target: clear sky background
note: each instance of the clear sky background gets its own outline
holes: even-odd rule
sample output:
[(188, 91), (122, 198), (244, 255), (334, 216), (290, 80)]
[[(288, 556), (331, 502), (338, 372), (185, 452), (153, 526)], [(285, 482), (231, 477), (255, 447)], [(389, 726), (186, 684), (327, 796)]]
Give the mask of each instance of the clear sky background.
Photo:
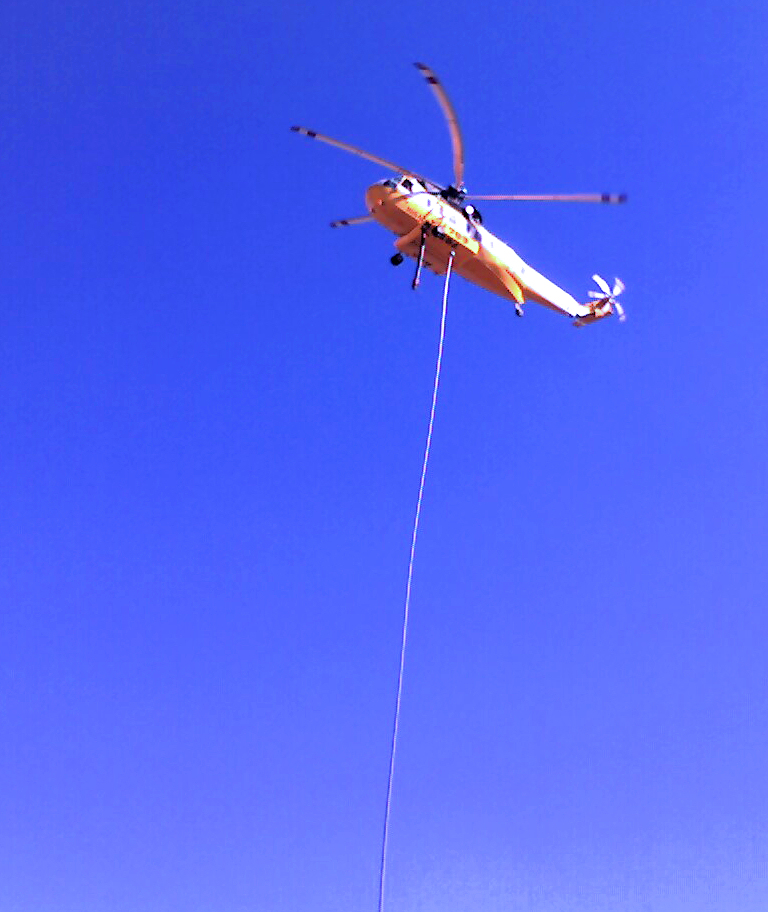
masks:
[(464, 131), (470, 192), (628, 192), (627, 207), (485, 203), (485, 224), (552, 280), (585, 301), (593, 272), (625, 280), (626, 324), (612, 319), (584, 330), (533, 304), (520, 321), (509, 304), (457, 279), (449, 303), (444, 368), (416, 565), (392, 824), (388, 908), (392, 912), (663, 912), (768, 909), (767, 483), (766, 116), (766, 4), (680, 1), (474, 3), (47, 2), (7, 0), (0, 12), (0, 851), (0, 908), (5, 911), (373, 912), (407, 561), (438, 338), (441, 280), (429, 275), (414, 295), (410, 267), (390, 268), (393, 237), (375, 224), (331, 232), (328, 221), (364, 213), (365, 186), (387, 175), (376, 167), (288, 132), (302, 123), (449, 181), (451, 144), (438, 107), (411, 62), (431, 64), (453, 97)]

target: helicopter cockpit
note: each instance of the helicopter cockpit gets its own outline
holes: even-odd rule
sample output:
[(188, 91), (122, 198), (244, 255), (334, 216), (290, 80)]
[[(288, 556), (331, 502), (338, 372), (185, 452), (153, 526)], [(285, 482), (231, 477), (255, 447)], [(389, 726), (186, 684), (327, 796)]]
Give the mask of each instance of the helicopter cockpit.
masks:
[[(414, 186), (414, 180), (406, 175), (403, 175), (397, 178), (389, 178), (376, 182), (391, 189), (395, 189), (402, 188), (408, 191), (412, 190)], [(421, 185), (417, 183), (420, 188)]]

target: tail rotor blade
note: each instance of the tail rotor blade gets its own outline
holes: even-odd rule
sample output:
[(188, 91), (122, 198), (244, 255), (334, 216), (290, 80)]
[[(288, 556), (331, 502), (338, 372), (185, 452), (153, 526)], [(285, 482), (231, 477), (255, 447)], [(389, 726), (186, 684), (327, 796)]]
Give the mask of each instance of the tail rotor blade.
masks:
[(594, 274), (592, 277), (595, 282), (598, 286), (604, 293), (604, 296), (611, 297), (611, 292), (610, 288), (606, 282), (600, 275)]

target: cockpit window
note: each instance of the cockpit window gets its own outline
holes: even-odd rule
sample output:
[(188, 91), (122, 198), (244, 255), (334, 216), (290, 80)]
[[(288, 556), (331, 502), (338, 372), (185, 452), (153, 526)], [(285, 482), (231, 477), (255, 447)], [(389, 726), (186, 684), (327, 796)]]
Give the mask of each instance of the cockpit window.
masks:
[(402, 186), (408, 190), (411, 190), (413, 186), (412, 182), (409, 178), (405, 177), (402, 181)]

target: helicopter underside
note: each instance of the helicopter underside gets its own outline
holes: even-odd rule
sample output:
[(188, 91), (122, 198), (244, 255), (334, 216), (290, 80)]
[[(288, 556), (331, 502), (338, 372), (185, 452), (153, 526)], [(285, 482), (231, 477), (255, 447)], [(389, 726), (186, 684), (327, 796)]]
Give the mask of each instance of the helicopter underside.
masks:
[(451, 249), (455, 251), (453, 270), (467, 280), (506, 299), (521, 303), (527, 295), (512, 275), (498, 265), (483, 247), (479, 231), (458, 209), (424, 191), (408, 195), (381, 184), (374, 184), (366, 192), (366, 202), (369, 210), (377, 222), (398, 236), (395, 245), (399, 252), (414, 259), (418, 258), (422, 240), (422, 229), (425, 234), (423, 266), (438, 275), (445, 275)]

